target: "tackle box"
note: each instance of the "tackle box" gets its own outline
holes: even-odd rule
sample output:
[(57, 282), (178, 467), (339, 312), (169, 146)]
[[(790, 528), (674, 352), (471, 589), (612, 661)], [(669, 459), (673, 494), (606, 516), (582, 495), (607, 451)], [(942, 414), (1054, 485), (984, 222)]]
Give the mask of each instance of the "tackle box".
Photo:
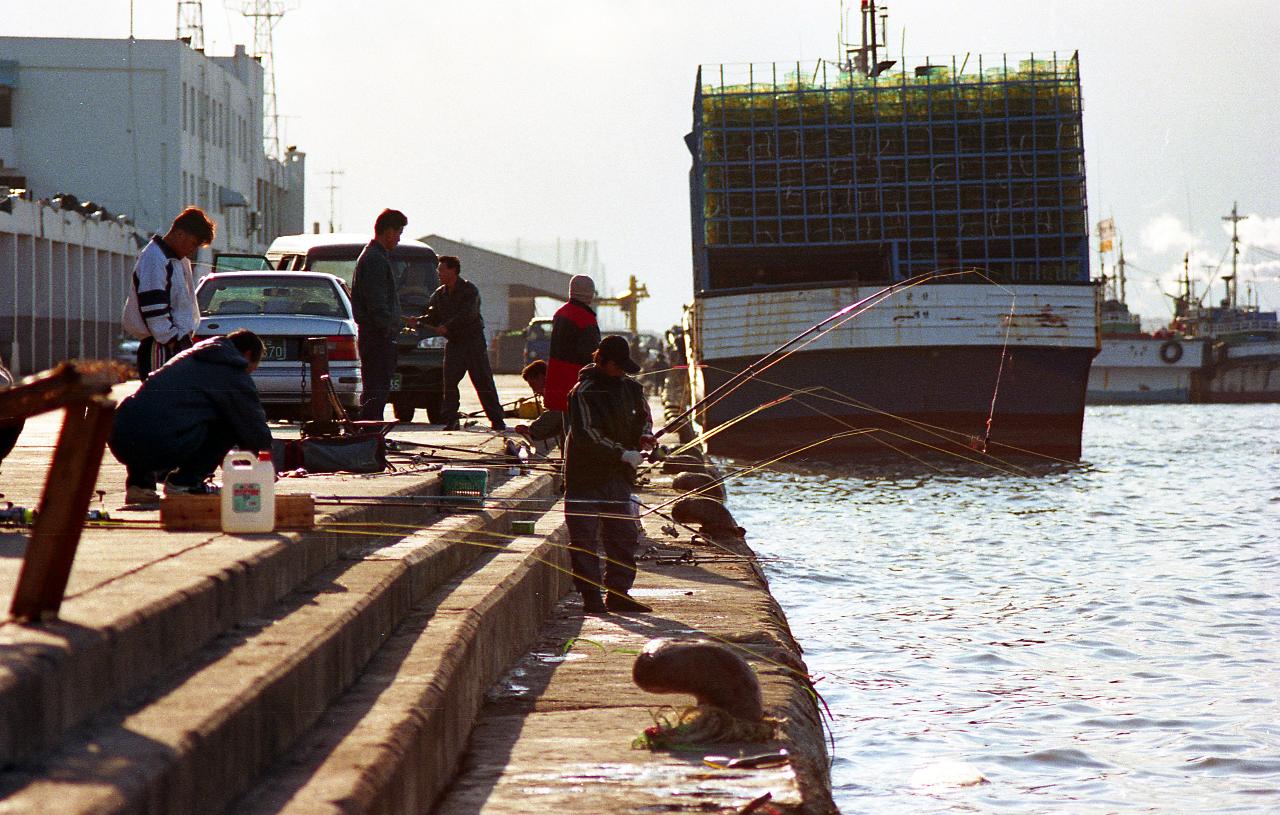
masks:
[(487, 495), (488, 479), (488, 471), (483, 468), (445, 467), (442, 471), (442, 484), (441, 495), (448, 499), (447, 503), (453, 506), (482, 506)]

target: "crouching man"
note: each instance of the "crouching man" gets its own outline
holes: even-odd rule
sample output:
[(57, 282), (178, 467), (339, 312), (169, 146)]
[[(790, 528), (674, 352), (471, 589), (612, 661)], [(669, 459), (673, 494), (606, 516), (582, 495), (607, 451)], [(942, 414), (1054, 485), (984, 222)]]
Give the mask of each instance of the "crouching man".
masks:
[[(651, 611), (649, 607), (631, 598), (628, 593), (636, 576), (636, 551), (639, 541), (631, 494), (637, 467), (644, 461), (641, 450), (653, 448), (652, 419), (642, 386), (628, 375), (639, 371), (626, 339), (616, 335), (603, 338), (593, 355), (593, 362), (580, 370), (578, 382), (568, 396), (569, 417), (565, 464), (565, 512), (571, 547), (572, 578), (587, 613)], [(597, 538), (603, 545), (605, 560), (603, 575), (597, 552)], [(602, 598), (601, 586), (608, 590)]]
[(206, 340), (181, 353), (154, 372), (135, 393), (123, 399), (116, 412), (114, 428), (108, 443), (113, 454), (127, 469), (126, 504), (157, 503), (157, 478), (165, 478), (165, 494), (202, 494), (210, 490), (205, 483), (233, 446), (248, 451), (270, 450), (272, 439), (252, 375), (265, 351), (261, 339), (252, 332), (241, 328), (225, 336)]
[[(563, 438), (565, 433), (563, 412), (541, 408), (539, 404), (539, 412), (530, 424), (518, 424), (514, 429), (531, 442), (551, 442), (546, 449), (555, 444), (563, 445)], [(535, 360), (527, 365), (522, 371), (522, 377), (533, 393), (535, 404), (540, 403), (545, 394), (548, 365), (545, 360)]]

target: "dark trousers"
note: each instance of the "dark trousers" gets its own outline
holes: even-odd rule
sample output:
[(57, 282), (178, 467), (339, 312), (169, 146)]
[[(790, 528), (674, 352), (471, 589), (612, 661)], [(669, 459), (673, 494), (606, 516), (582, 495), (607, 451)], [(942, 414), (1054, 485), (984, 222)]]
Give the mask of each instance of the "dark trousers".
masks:
[(360, 355), (363, 393), (359, 418), (365, 420), (382, 420), (391, 387), (391, 381), (397, 364), (397, 349), (394, 335), (361, 329), (358, 335), (358, 349)]
[(192, 347), (193, 343), (192, 338), (188, 337), (177, 338), (166, 344), (158, 344), (152, 336), (140, 340), (137, 355), (137, 366), (140, 380), (145, 382), (149, 375), (183, 350)]
[(165, 449), (154, 440), (148, 443), (139, 443), (137, 439), (118, 439), (113, 435), (108, 444), (114, 456), (125, 465), (127, 470), (126, 485), (155, 489), (158, 478), (164, 478), (177, 485), (190, 487), (199, 485), (214, 473), (234, 444), (234, 436), (229, 426), (218, 422), (203, 425), (198, 438), (184, 446), (185, 449)]
[[(572, 577), (576, 590), (585, 596), (600, 593), (600, 583), (612, 591), (627, 593), (634, 582), (636, 571), (636, 555), (639, 539), (629, 484), (624, 480), (613, 478), (588, 488), (581, 488), (566, 496), (565, 513), (571, 548)], [(600, 559), (597, 554), (598, 545), (602, 545), (606, 561), (602, 571)]]
[(442, 416), (446, 424), (457, 421), (460, 401), (459, 384), (464, 374), (468, 374), (488, 419), (495, 428), (505, 428), (502, 406), (497, 393), (485, 343), (481, 340), (451, 341), (446, 343), (444, 358)]

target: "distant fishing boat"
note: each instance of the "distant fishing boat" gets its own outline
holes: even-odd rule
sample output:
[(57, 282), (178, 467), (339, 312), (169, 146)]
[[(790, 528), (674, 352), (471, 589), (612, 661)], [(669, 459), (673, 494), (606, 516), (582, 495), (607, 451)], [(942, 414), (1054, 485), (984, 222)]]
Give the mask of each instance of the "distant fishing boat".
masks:
[[(1030, 453), (1078, 459), (1087, 377), (1098, 343), (1098, 290), (1090, 281), (1078, 57), (935, 59), (895, 71), (876, 40), (876, 3), (863, 3), (863, 45), (847, 49), (844, 62), (700, 67), (693, 107), (691, 191), (695, 301), (688, 318), (695, 404), (712, 453), (761, 457), (790, 446), (843, 436), (823, 445), (818, 456), (915, 449), (986, 450), (997, 455)], [(767, 369), (728, 388), (721, 387), (757, 359), (847, 305), (928, 273), (934, 273), (792, 350)]]
[(1221, 276), (1226, 290), (1218, 305), (1205, 306), (1211, 285), (1198, 292), (1189, 271), (1189, 256), (1184, 256), (1183, 272), (1174, 301), (1174, 317), (1166, 327), (1152, 333), (1142, 332), (1138, 316), (1130, 314), (1124, 301), (1125, 263), (1122, 250), (1113, 276), (1102, 278), (1107, 297), (1102, 304), (1101, 349), (1090, 371), (1087, 400), (1090, 404), (1280, 402), (1280, 324), (1275, 311), (1263, 311), (1257, 303), (1240, 303), (1238, 296), (1239, 221), (1244, 219), (1235, 205), (1230, 215), (1223, 218), (1233, 224), (1231, 273)]
[(1104, 293), (1100, 316), (1101, 348), (1090, 369), (1086, 399), (1088, 404), (1111, 405), (1120, 404), (1186, 403), (1191, 401), (1194, 376), (1204, 368), (1208, 360), (1206, 341), (1166, 329), (1153, 333), (1142, 330), (1140, 317), (1129, 310), (1125, 301), (1126, 263), (1122, 245), (1114, 275), (1103, 275), (1102, 286)]

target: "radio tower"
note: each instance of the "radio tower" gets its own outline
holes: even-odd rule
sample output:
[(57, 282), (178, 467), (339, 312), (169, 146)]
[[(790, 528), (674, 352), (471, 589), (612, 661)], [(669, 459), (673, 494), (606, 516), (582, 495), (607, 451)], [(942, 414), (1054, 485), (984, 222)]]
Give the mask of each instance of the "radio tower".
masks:
[(272, 39), (272, 29), (287, 10), (285, 0), (245, 0), (240, 13), (253, 21), (254, 36), (252, 56), (258, 59), (263, 69), (264, 81), (263, 106), (264, 151), (269, 156), (279, 160), (282, 156), (280, 138)]
[(178, 0), (177, 8), (176, 39), (186, 42), (193, 50), (204, 51), (204, 44), (203, 11), (202, 13), (203, 0)]

